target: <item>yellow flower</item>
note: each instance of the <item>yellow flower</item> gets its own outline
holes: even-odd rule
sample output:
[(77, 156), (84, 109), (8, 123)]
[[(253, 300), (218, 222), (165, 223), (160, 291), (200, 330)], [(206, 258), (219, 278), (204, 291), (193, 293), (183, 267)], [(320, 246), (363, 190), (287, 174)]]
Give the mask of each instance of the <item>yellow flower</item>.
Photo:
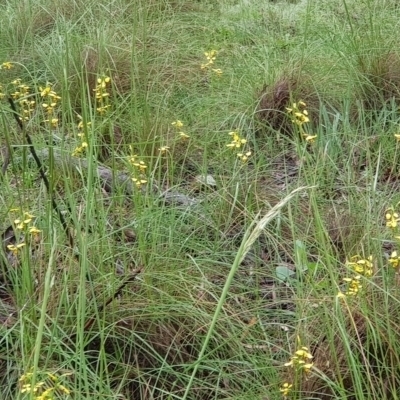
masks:
[(16, 219), (15, 221), (14, 219), (14, 224), (15, 224), (17, 229), (22, 230), (24, 226), (23, 221), (19, 220), (21, 219)]
[(84, 123), (82, 120), (78, 123), (78, 129), (82, 129), (80, 130), (84, 129), (85, 126), (86, 125), (87, 128), (91, 126), (92, 122), (88, 122), (85, 124)]
[(48, 84), (45, 88), (41, 87), (39, 87), (40, 92), (41, 91), (40, 95), (42, 96), (40, 97), (45, 97), (49, 95), (51, 91), (51, 86), (49, 85)]
[(346, 265), (351, 268), (355, 272), (360, 275), (362, 275), (368, 277), (372, 276), (373, 270), (373, 258), (370, 254), (366, 259), (362, 259), (361, 256), (357, 255), (350, 258), (350, 261), (346, 261)]
[(385, 216), (386, 222), (386, 226), (392, 229), (394, 229), (398, 226), (398, 222), (400, 221), (399, 215), (398, 213), (394, 211), (393, 207), (392, 207), (388, 209), (387, 208)]
[(217, 51), (216, 50), (212, 50), (208, 52), (206, 52), (204, 53), (206, 57), (209, 61), (214, 61), (216, 57), (217, 53)]
[(219, 69), (212, 69), (213, 72), (219, 76), (221, 76), (223, 72), (222, 70), (218, 68)]
[(105, 114), (110, 107), (109, 100), (110, 93), (107, 92), (107, 87), (110, 83), (112, 78), (108, 77), (104, 77), (102, 78), (98, 78), (96, 88), (92, 90), (95, 92), (96, 104), (97, 104), (96, 111), (101, 115)]
[(293, 385), (288, 383), (285, 383), (281, 386), (280, 391), (282, 394), (284, 398), (286, 398), (290, 392)]
[[(307, 105), (302, 101), (301, 100), (298, 104), (293, 102), (292, 107), (288, 107), (285, 109), (289, 112), (287, 113), (292, 117), (291, 121), (295, 124), (301, 126), (304, 124), (309, 122), (310, 120), (308, 116), (308, 112), (304, 107)], [(303, 108), (301, 111), (300, 107), (302, 107)]]
[(21, 230), (25, 228), (24, 227), (30, 223), (34, 217), (34, 216), (27, 212), (24, 212), (24, 216), (21, 220), (21, 218), (18, 218), (14, 220), (14, 224), (15, 224), (17, 229)]
[(238, 148), (247, 143), (247, 140), (243, 138), (242, 139), (237, 131), (234, 131), (227, 133), (234, 138), (233, 139), (231, 143), (227, 145), (226, 146), (233, 149)]
[(58, 381), (58, 377), (55, 375), (49, 372), (47, 372), (48, 377), (53, 381), (56, 382)]
[(95, 89), (92, 89), (95, 91), (96, 95), (96, 97), (99, 93), (100, 95), (104, 93), (109, 94), (103, 90), (108, 86), (108, 85), (111, 81), (111, 79), (110, 77), (106, 77), (104, 78), (99, 78), (97, 79), (97, 83), (98, 83)]
[(0, 69), (5, 69), (9, 70), (13, 68), (13, 64), (10, 62), (3, 62), (0, 67)]
[(303, 346), (295, 352), (290, 361), (284, 364), (284, 366), (290, 366), (304, 371), (307, 373), (312, 369), (313, 363), (309, 361), (313, 358), (313, 357), (308, 348)]
[(41, 381), (43, 382), (40, 382), (36, 383), (33, 389), (34, 394), (35, 393), (43, 386), (45, 382)]
[(32, 388), (31, 384), (27, 383), (29, 384), (26, 384), (22, 385), (20, 392), (23, 393), (25, 393), (32, 392)]
[(136, 161), (136, 154), (129, 159), (129, 161), (131, 164), (133, 166), (137, 168), (138, 168), (141, 173), (145, 172), (146, 168), (147, 170), (147, 165), (142, 161)]
[(7, 247), (15, 256), (21, 248), (25, 246), (25, 243), (21, 243), (16, 245), (7, 245)]
[(112, 106), (109, 105), (104, 105), (106, 106), (103, 106), (96, 108), (96, 111), (101, 115), (105, 114), (106, 113), (108, 108)]
[[(59, 377), (52, 373), (48, 372), (46, 373), (47, 377), (37, 383), (33, 386), (31, 382), (32, 377), (33, 373), (29, 372), (21, 376), (19, 380), (20, 384), (20, 392), (22, 393), (33, 394), (32, 398), (36, 400), (52, 400), (55, 398), (55, 394), (58, 392), (62, 393), (70, 396), (71, 392), (68, 388), (61, 384)], [(61, 375), (61, 377), (68, 376), (72, 373), (66, 373)]]
[(111, 95), (107, 92), (100, 92), (96, 93), (96, 98), (102, 102), (104, 98), (108, 97)]
[(44, 120), (44, 122), (49, 122), (53, 128), (56, 128), (58, 125), (58, 118), (53, 118), (49, 120)]
[(394, 134), (394, 138), (395, 137), (397, 141), (400, 141), (400, 134)]
[(313, 366), (313, 363), (307, 363), (303, 365), (303, 370), (307, 373), (309, 373)]
[[(137, 155), (133, 155), (128, 158), (128, 162), (136, 169), (132, 172), (131, 180), (136, 186), (138, 188), (147, 183), (146, 175), (145, 174), (147, 167), (147, 166), (144, 161), (138, 160), (138, 156)], [(131, 152), (133, 152), (133, 147), (130, 145), (129, 147)]]
[(171, 125), (175, 127), (177, 129), (179, 129), (183, 127), (185, 125), (179, 120), (177, 120), (171, 123)]
[(162, 146), (162, 147), (158, 149), (161, 154), (164, 154), (171, 148), (167, 146)]
[[(52, 91), (49, 93), (49, 97), (54, 101), (60, 100), (61, 98), (61, 97), (57, 95), (54, 91)], [(54, 103), (53, 103), (54, 105), (56, 104)]]
[(362, 286), (360, 282), (361, 277), (362, 276), (358, 275), (353, 278), (343, 278), (343, 281), (348, 283), (348, 287), (346, 292), (343, 294), (351, 295), (349, 296), (354, 296), (358, 294), (358, 293), (362, 288)]
[(179, 132), (179, 134), (182, 140), (186, 140), (186, 139), (190, 138), (190, 136), (183, 132)]
[(29, 233), (35, 236), (42, 232), (42, 231), (38, 229), (34, 226), (33, 226), (29, 228)]
[(247, 162), (249, 157), (251, 156), (252, 152), (250, 151), (247, 152), (243, 154), (244, 153), (237, 153), (237, 155), (241, 160), (243, 162)]
[(142, 171), (140, 172), (144, 172), (147, 168), (147, 166), (144, 161), (138, 161), (140, 162), (133, 164), (136, 166)]
[(305, 141), (310, 143), (314, 143), (317, 137), (317, 135), (306, 135), (305, 137)]
[(64, 386), (60, 384), (58, 384), (57, 386), (57, 390), (58, 389), (68, 395), (72, 392)]
[(299, 125), (301, 125), (310, 121), (307, 115), (307, 112), (305, 111), (301, 112), (303, 113), (299, 112), (294, 113), (295, 117), (296, 118), (292, 121)]
[(140, 188), (143, 184), (147, 183), (147, 180), (144, 179), (132, 178), (133, 183), (138, 187), (136, 188)]
[(33, 375), (33, 373), (32, 372), (28, 372), (24, 374), (19, 378), (19, 382), (23, 382), (29, 380), (30, 380)]
[(72, 153), (72, 156), (76, 157), (82, 154), (88, 146), (88, 143), (86, 142), (82, 142), (81, 146), (77, 147)]
[(37, 399), (34, 400), (53, 400), (54, 398), (54, 388), (52, 387), (47, 389), (39, 396), (35, 398)]
[(400, 265), (400, 256), (398, 256), (397, 251), (393, 251), (391, 254), (391, 255), (388, 260), (390, 265), (395, 269), (398, 269)]
[(104, 88), (108, 85), (107, 84), (111, 82), (111, 78), (109, 77), (105, 77), (103, 78), (99, 78), (97, 79), (98, 87), (99, 88)]
[(307, 359), (311, 359), (314, 357), (309, 352), (307, 347), (302, 347), (302, 348), (296, 351), (295, 354), (296, 356)]
[[(204, 54), (207, 60), (207, 63), (201, 64), (201, 69), (207, 69), (214, 64), (215, 59), (216, 59), (217, 52), (216, 50), (212, 50), (208, 52), (205, 52)], [(213, 71), (217, 73), (219, 72)], [(220, 71), (219, 68), (218, 71)], [(222, 71), (221, 72), (222, 74)]]

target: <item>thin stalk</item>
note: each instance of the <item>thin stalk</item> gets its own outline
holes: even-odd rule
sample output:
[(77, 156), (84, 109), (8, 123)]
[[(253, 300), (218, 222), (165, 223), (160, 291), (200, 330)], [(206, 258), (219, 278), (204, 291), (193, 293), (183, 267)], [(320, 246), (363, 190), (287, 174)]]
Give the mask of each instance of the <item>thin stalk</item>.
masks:
[(263, 231), (265, 227), (272, 219), (276, 217), (282, 208), (299, 192), (311, 188), (309, 187), (300, 187), (293, 191), (277, 204), (258, 222), (254, 226), (254, 222), (245, 232), (243, 239), (225, 283), (222, 293), (216, 308), (209, 328), (196, 362), (194, 363), (194, 367), (189, 381), (184, 394), (181, 400), (186, 400), (202, 360), (204, 356), (218, 320), (234, 277), (242, 261), (251, 248), (254, 243)]

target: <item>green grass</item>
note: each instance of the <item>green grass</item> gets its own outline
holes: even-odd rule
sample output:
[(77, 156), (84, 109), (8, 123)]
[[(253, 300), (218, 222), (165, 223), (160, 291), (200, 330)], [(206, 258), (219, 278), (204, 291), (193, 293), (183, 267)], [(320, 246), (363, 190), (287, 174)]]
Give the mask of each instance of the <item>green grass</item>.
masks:
[[(0, 68), (1, 154), (10, 153), (10, 163), (0, 183), (0, 212), (4, 246), (1, 251), (0, 330), (0, 399), (244, 399), (282, 399), (281, 387), (285, 382), (292, 384), (289, 399), (397, 399), (399, 382), (399, 278), (394, 251), (400, 251), (397, 226), (389, 228), (384, 214), (400, 211), (398, 152), (400, 89), (400, 54), (397, 49), (400, 10), (395, 0), (257, 1), (66, 1), (28, 0), (24, 2), (7, 2), (0, 6), (0, 63), (11, 62), (13, 69)], [(21, 131), (7, 99), (22, 83), (30, 88), (23, 98), (36, 101)], [(356, 254), (364, 265), (372, 255), (372, 274), (364, 274), (352, 285), (359, 293), (341, 298), (336, 295), (350, 290), (344, 278), (355, 279), (354, 264), (348, 264)], [(305, 100), (310, 121), (299, 126), (291, 122), (286, 108)], [(302, 346), (313, 356), (308, 374), (300, 367), (285, 366)], [(27, 135), (31, 137), (51, 187), (48, 191), (29, 150)], [(59, 97), (52, 111), (42, 106), (53, 101), (40, 95), (49, 83)], [(95, 100), (100, 78), (111, 77), (104, 103)], [(202, 69), (209, 51), (218, 51), (212, 67)], [(232, 149), (227, 146), (235, 139), (234, 132), (247, 141)], [(17, 219), (27, 220), (26, 211), (34, 216), (19, 229)], [(14, 254), (6, 245), (26, 243)], [(108, 186), (98, 175), (99, 170), (109, 174)], [(41, 232), (36, 236), (27, 232), (34, 224)], [(245, 163), (236, 154), (252, 152)], [(138, 189), (130, 178), (146, 181)], [(80, 158), (71, 154), (84, 143)], [(104, 104), (110, 106), (103, 115), (97, 109)], [(171, 124), (179, 119), (185, 124), (179, 129)], [(317, 136), (314, 143), (305, 141), (306, 136)], [(52, 205), (52, 198), (60, 209), (61, 218)], [(24, 110), (16, 98), (19, 114)]]

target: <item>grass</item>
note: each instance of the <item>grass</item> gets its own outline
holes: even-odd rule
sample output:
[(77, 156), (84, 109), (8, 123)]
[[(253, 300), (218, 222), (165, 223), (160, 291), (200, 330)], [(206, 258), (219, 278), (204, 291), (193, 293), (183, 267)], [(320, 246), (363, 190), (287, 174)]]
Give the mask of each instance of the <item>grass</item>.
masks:
[[(261, 399), (397, 399), (399, 382), (399, 237), (398, 150), (400, 86), (400, 55), (393, 39), (400, 29), (396, 0), (260, 1), (67, 1), (30, 0), (2, 5), (0, 38), (1, 134), (4, 169), (0, 193), (2, 225), (0, 308), (0, 397), (6, 399)], [(48, 189), (31, 153), (30, 137), (48, 181)], [(18, 112), (14, 115), (8, 97), (13, 97)], [(295, 103), (303, 117), (292, 113)]]

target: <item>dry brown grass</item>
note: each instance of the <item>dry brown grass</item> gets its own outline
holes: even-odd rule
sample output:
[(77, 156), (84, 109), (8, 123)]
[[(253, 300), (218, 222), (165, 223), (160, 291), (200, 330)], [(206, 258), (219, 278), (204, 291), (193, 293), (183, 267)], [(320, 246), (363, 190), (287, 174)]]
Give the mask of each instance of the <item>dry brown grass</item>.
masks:
[[(342, 299), (340, 306), (341, 310), (336, 311), (344, 316), (344, 320), (337, 319), (337, 315), (332, 314), (332, 324), (337, 327), (337, 321), (344, 326), (344, 330), (334, 329), (333, 336), (328, 337), (324, 332), (317, 332), (321, 323), (310, 324), (307, 335), (314, 344), (310, 349), (313, 355), (314, 371), (309, 377), (301, 382), (301, 398), (327, 400), (343, 398), (343, 394), (326, 383), (330, 382), (346, 391), (347, 399), (357, 399), (360, 394), (349, 369), (349, 360), (350, 352), (363, 372), (366, 392), (370, 395), (376, 392), (373, 388), (380, 388), (377, 392), (382, 393), (384, 387), (387, 394), (387, 399), (391, 399), (396, 390), (396, 379), (392, 379), (398, 370), (399, 360), (395, 349), (391, 347), (390, 342), (393, 338), (387, 338), (387, 332), (399, 332), (398, 325), (399, 321), (395, 318), (387, 321), (380, 326), (372, 325), (369, 317), (363, 309), (355, 299), (351, 297), (346, 304)], [(382, 293), (373, 293), (370, 298), (365, 298), (368, 307), (377, 307), (376, 303), (384, 301)], [(392, 366), (386, 372), (382, 371), (382, 363)]]
[(106, 75), (108, 69), (113, 79), (113, 86), (118, 94), (126, 94), (131, 90), (132, 86), (130, 53), (110, 48), (103, 49), (102, 52), (94, 46), (86, 46), (83, 50), (81, 55), (87, 79), (87, 87), (93, 96), (99, 74), (102, 70)]
[(400, 102), (400, 55), (394, 52), (390, 52), (377, 55), (374, 57), (369, 56), (364, 58), (359, 58), (360, 84), (360, 95), (365, 109), (374, 111), (382, 109), (388, 102), (395, 101), (398, 105)]
[(293, 135), (295, 127), (288, 116), (286, 108), (291, 106), (292, 102), (304, 101), (307, 105), (307, 109), (313, 124), (318, 124), (320, 101), (311, 84), (307, 80), (298, 73), (292, 73), (290, 74), (285, 74), (271, 84), (264, 86), (262, 90), (258, 93), (259, 103), (257, 113), (257, 117), (268, 130), (282, 133), (286, 135)]

